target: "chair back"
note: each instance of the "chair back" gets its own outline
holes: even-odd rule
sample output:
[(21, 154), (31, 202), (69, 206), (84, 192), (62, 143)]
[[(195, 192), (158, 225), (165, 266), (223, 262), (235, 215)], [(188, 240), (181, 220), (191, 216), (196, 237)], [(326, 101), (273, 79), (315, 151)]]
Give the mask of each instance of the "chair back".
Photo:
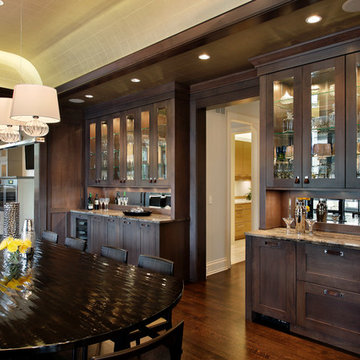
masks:
[(101, 256), (107, 257), (120, 262), (123, 263), (127, 264), (128, 258), (128, 251), (123, 249), (111, 246), (102, 246), (101, 249)]
[(174, 262), (160, 257), (152, 256), (148, 255), (144, 255), (140, 254), (138, 260), (138, 267), (146, 269), (165, 275), (174, 275)]
[(76, 249), (82, 251), (84, 251), (86, 246), (86, 241), (82, 239), (70, 237), (66, 237), (65, 240), (65, 246)]
[(102, 355), (93, 357), (92, 360), (133, 360), (137, 359), (142, 360), (180, 360), (182, 353), (182, 343), (184, 322), (183, 321), (165, 333), (155, 338), (140, 345), (131, 348), (106, 355)]
[(46, 230), (42, 232), (42, 234), (41, 238), (48, 241), (55, 243), (59, 242), (58, 241), (58, 234), (54, 232)]

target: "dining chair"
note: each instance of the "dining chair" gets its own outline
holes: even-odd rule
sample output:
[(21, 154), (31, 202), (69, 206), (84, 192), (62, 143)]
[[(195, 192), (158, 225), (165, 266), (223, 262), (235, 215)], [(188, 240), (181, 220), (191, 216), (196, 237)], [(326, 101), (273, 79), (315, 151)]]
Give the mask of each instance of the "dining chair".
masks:
[(145, 360), (180, 360), (182, 355), (182, 345), (184, 322), (182, 321), (177, 325), (161, 335), (140, 345), (124, 350), (105, 355), (101, 355), (93, 357), (92, 360), (128, 360), (132, 359)]
[(101, 256), (107, 257), (125, 264), (127, 264), (128, 260), (128, 250), (123, 249), (111, 246), (102, 246), (101, 249)]
[(65, 240), (65, 246), (68, 247), (76, 249), (82, 251), (84, 251), (86, 246), (86, 241), (82, 239), (70, 237), (66, 237)]
[(138, 267), (142, 268), (159, 273), (165, 275), (169, 275), (173, 276), (174, 274), (174, 262), (160, 257), (153, 256), (140, 254), (138, 260)]
[(41, 239), (46, 240), (53, 243), (58, 243), (58, 234), (54, 232), (46, 230), (42, 232), (42, 234)]

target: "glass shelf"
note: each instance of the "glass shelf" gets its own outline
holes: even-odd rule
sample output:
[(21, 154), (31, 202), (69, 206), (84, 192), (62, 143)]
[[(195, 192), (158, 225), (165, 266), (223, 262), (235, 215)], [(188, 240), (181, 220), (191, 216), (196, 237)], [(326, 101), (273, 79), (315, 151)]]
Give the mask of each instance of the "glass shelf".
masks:
[(333, 132), (335, 131), (335, 127), (312, 127), (312, 131), (321, 132)]

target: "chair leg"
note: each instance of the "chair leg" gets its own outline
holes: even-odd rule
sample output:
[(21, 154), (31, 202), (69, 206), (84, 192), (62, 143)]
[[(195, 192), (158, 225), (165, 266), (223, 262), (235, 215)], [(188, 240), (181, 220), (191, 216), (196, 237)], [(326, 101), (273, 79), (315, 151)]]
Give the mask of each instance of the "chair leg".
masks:
[(83, 346), (82, 349), (82, 360), (87, 360), (88, 356), (88, 348), (87, 346)]

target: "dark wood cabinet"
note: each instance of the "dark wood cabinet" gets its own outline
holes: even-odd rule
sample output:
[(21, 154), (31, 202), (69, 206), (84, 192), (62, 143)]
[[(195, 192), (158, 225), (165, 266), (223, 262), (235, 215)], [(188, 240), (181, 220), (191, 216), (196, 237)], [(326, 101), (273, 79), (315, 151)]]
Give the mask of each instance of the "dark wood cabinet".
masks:
[(337, 246), (328, 246), (298, 243), (297, 248), (297, 319), (292, 330), (297, 333), (330, 343), (360, 354), (360, 251)]
[(86, 157), (88, 180), (88, 185), (97, 186), (114, 185), (118, 187), (149, 186), (153, 187), (160, 186), (168, 186), (170, 182), (169, 175), (169, 151), (171, 151), (171, 137), (174, 118), (172, 107), (173, 100), (168, 100), (108, 115), (94, 120), (88, 120), (86, 136), (87, 141), (86, 152)]
[(160, 228), (157, 224), (153, 224), (148, 222), (139, 222), (140, 242), (140, 253), (143, 254), (156, 256), (160, 256), (159, 236), (159, 232)]
[(266, 92), (268, 99), (266, 117), (267, 145), (267, 187), (312, 188), (328, 187), (339, 188), (345, 187), (345, 143), (344, 139), (345, 125), (345, 58), (344, 56), (322, 61), (271, 74), (266, 76)]
[(349, 188), (360, 188), (360, 53), (355, 53), (346, 56), (346, 122), (347, 126), (346, 133), (346, 186)]
[(140, 253), (140, 234), (138, 221), (134, 220), (126, 219), (122, 219), (123, 235), (123, 248), (128, 250), (128, 263), (130, 264), (137, 265), (138, 261), (138, 257)]
[(337, 245), (315, 244), (303, 242), (280, 240), (276, 238), (250, 236), (246, 236), (246, 316), (250, 321), (257, 313), (288, 322), (292, 332), (318, 340), (360, 354), (360, 251)]
[(87, 244), (87, 251), (91, 253), (100, 254), (101, 252), (101, 246), (105, 244), (106, 244), (107, 234), (107, 219), (101, 216), (91, 216), (90, 221), (90, 235)]
[(294, 321), (295, 317), (295, 276), (296, 272), (295, 259), (295, 251), (294, 242), (252, 237), (251, 240), (251, 255), (252, 287), (251, 291), (252, 297), (252, 307), (253, 311), (285, 321), (290, 322)]
[(123, 232), (122, 221), (118, 218), (112, 217), (107, 219), (107, 232), (106, 245), (112, 246), (114, 247), (123, 248), (124, 244), (123, 243)]

